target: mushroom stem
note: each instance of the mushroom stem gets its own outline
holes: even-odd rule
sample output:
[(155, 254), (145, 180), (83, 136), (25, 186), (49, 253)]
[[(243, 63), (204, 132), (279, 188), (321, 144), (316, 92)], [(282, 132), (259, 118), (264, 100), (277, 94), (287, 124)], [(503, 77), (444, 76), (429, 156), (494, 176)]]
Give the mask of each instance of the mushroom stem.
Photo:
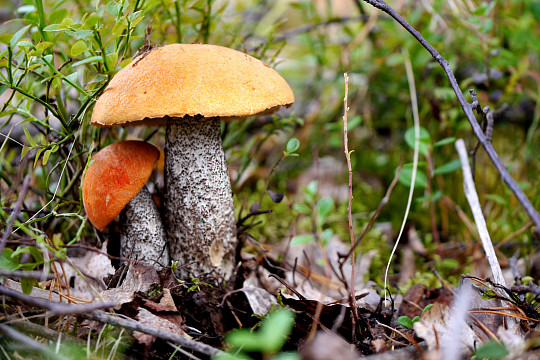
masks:
[(120, 214), (120, 235), (121, 257), (126, 258), (139, 260), (153, 266), (159, 271), (162, 268), (170, 265), (166, 234), (159, 211), (151, 195), (145, 185), (139, 192), (124, 208)]
[(170, 256), (173, 261), (179, 260), (179, 276), (186, 278), (191, 275), (213, 284), (221, 284), (227, 281), (233, 272), (237, 242), (233, 200), (229, 176), (222, 146), (219, 118), (204, 118), (187, 116), (181, 119), (171, 119), (167, 122), (165, 157), (165, 219), (170, 249)]

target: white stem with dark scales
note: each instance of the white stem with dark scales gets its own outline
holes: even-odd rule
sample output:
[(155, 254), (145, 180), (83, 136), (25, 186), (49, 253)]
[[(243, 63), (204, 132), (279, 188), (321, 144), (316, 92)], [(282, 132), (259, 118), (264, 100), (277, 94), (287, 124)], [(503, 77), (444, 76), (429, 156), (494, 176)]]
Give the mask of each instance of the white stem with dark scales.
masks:
[(182, 278), (189, 279), (189, 274), (212, 284), (221, 284), (227, 281), (233, 272), (237, 242), (233, 200), (229, 176), (222, 146), (219, 118), (200, 118), (186, 117), (182, 119), (169, 119), (166, 131), (165, 170), (165, 220), (169, 241), (171, 261), (179, 261), (178, 269)]
[(125, 207), (120, 214), (120, 235), (121, 257), (139, 260), (148, 264), (159, 270), (166, 266), (170, 266), (169, 257), (169, 252), (165, 229), (158, 209), (151, 195), (145, 185), (139, 192)]

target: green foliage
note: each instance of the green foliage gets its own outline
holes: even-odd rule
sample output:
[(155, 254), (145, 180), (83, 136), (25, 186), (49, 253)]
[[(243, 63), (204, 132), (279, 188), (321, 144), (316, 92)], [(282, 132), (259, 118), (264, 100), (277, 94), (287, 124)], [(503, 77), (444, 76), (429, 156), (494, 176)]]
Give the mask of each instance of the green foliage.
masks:
[(420, 316), (416, 316), (412, 319), (407, 316), (399, 316), (397, 320), (398, 324), (408, 329), (412, 329), (414, 323), (420, 320)]
[[(415, 77), (421, 130), (419, 142), (421, 158), (409, 223), (415, 227), (429, 254), (416, 260), (417, 270), (411, 284), (441, 285), (428, 268), (435, 267), (448, 282), (457, 284), (460, 274), (475, 270), (471, 259), (461, 262), (431, 254), (436, 247), (432, 224), (443, 242), (460, 242), (472, 247), (475, 236), (456, 209), (468, 212), (453, 142), (464, 137), (471, 151), (476, 142), (444, 74), (428, 53), (404, 30), (382, 15), (370, 30), (361, 15), (378, 12), (362, 2), (350, 2), (346, 14), (330, 5), (336, 2), (238, 0), (233, 2), (205, 0), (31, 1), (6, 3), (14, 18), (0, 25), (0, 130), (15, 141), (3, 139), (0, 149), (0, 224), (5, 232), (24, 177), (29, 174), (33, 180), (20, 214), (13, 220), (14, 232), (0, 257), (0, 268), (11, 270), (41, 269), (66, 256), (65, 246), (98, 239), (84, 215), (80, 187), (93, 153), (109, 143), (136, 136), (163, 147), (163, 129), (101, 129), (88, 125), (94, 103), (115, 73), (125, 66), (144, 44), (208, 42), (242, 50), (276, 67), (292, 87), (297, 101), (292, 112), (222, 124), (222, 132), (238, 213), (255, 203), (273, 212), (257, 219), (261, 224), (249, 231), (260, 242), (277, 243), (293, 236), (291, 244), (297, 246), (316, 241), (324, 245), (334, 236), (348, 240), (347, 199), (323, 191), (323, 181), (330, 180), (335, 188), (348, 185), (347, 169), (307, 176), (307, 170), (318, 168), (324, 157), (343, 164), (343, 72), (350, 73), (348, 137), (353, 174), (353, 226), (357, 236), (364, 229), (392, 180), (402, 156), (405, 163), (397, 186), (374, 226), (357, 251), (377, 250), (368, 277), (379, 282), (389, 251), (388, 239), (401, 221), (411, 179), (412, 146), (414, 142), (410, 98), (402, 48), (409, 52)], [(508, 103), (510, 111), (495, 119), (493, 144), (536, 207), (540, 209), (540, 165), (537, 160), (540, 149), (540, 98), (538, 90), (540, 5), (534, 0), (513, 0), (455, 4), (442, 0), (398, 10), (449, 61), (463, 91), (474, 87), (482, 104), (496, 110)], [(480, 149), (476, 158), (476, 178), (489, 229), (495, 242), (510, 238), (502, 252), (512, 255), (518, 247), (525, 256), (535, 250), (530, 231), (519, 232), (529, 220)], [(272, 202), (267, 190), (286, 195), (281, 203)], [(197, 292), (201, 285), (195, 281), (185, 285)], [(24, 285), (26, 292), (34, 282), (29, 280)], [(389, 223), (391, 232), (382, 230)]]
[(505, 346), (498, 342), (492, 340), (484, 344), (483, 344), (474, 351), (473, 359), (482, 360), (490, 360), (501, 359), (505, 357), (509, 353)]
[[(294, 322), (294, 314), (290, 309), (282, 308), (270, 312), (261, 322), (257, 331), (245, 329), (236, 329), (226, 336), (226, 343), (233, 347), (226, 356), (218, 356), (213, 359), (251, 359), (246, 353), (259, 353), (267, 355), (274, 355), (281, 350), (290, 335)], [(299, 359), (298, 355), (287, 353), (281, 353), (274, 358), (279, 359)]]
[[(420, 316), (415, 316), (415, 317), (411, 319), (410, 317), (406, 316), (399, 316), (397, 320), (398, 324), (408, 329), (412, 329), (415, 322), (416, 322), (420, 321)], [(429, 304), (422, 310), (422, 314), (433, 306), (433, 304)]]
[(293, 204), (292, 209), (299, 214), (306, 215), (312, 220), (315, 233), (311, 234), (297, 235), (291, 241), (292, 246), (300, 245), (319, 240), (323, 245), (327, 245), (333, 235), (333, 230), (327, 226), (327, 219), (328, 217), (334, 209), (334, 203), (333, 199), (328, 197), (320, 198), (318, 191), (318, 185), (317, 181), (311, 181), (303, 190), (303, 202)]

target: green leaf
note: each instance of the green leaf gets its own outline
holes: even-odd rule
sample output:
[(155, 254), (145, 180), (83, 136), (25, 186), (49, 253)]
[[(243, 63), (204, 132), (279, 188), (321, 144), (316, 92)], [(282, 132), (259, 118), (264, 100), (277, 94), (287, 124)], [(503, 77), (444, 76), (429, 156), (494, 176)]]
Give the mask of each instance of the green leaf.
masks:
[(33, 48), (34, 44), (30, 41), (26, 40), (20, 40), (17, 45), (20, 47)]
[(296, 246), (305, 244), (316, 241), (315, 240), (315, 237), (312, 235), (307, 234), (305, 235), (298, 235), (292, 238), (291, 242), (290, 243), (291, 246)]
[(88, 49), (86, 42), (83, 40), (79, 40), (72, 45), (70, 52), (71, 56), (75, 57), (81, 54)]
[(27, 154), (30, 149), (28, 146), (24, 145), (23, 146), (23, 147), (21, 151), (21, 160), (23, 159), (26, 154)]
[(99, 15), (95, 13), (91, 13), (85, 20), (84, 25), (82, 25), (86, 28), (91, 28), (96, 25), (99, 21), (100, 20), (100, 16)]
[[(419, 152), (425, 156), (428, 156), (429, 146), (431, 142), (431, 137), (428, 131), (425, 128), (421, 127), (419, 129), (420, 138), (419, 136)], [(410, 148), (414, 149), (415, 141), (415, 128), (409, 128), (405, 133), (404, 137), (407, 144)]]
[(295, 352), (281, 352), (274, 357), (273, 360), (301, 360), (301, 358), (299, 354)]
[(260, 334), (263, 345), (263, 352), (277, 352), (283, 347), (292, 329), (294, 322), (294, 316), (292, 311), (284, 308), (283, 308), (270, 312), (262, 323), (260, 329)]
[(489, 194), (485, 195), (486, 200), (490, 200), (498, 204), (506, 207), (509, 205), (507, 199), (504, 198), (499, 195), (495, 194)]
[(113, 1), (110, 1), (110, 2), (106, 4), (105, 9), (110, 15), (115, 16), (115, 17), (119, 15), (119, 10), (120, 12), (121, 7), (120, 3), (117, 3)]
[(32, 13), (36, 12), (36, 10), (35, 6), (31, 5), (24, 5), (18, 8), (17, 9), (17, 13), (21, 14), (25, 14)]
[(8, 248), (4, 248), (4, 249), (0, 257), (0, 269), (6, 270), (9, 271), (13, 271), (17, 270), (20, 266), (19, 264), (18, 257), (14, 256), (12, 256), (14, 251), (12, 249)]
[(27, 25), (27, 26), (21, 29), (14, 34), (10, 41), (9, 46), (12, 48), (14, 48), (22, 37), (31, 26), (32, 25)]
[(325, 246), (329, 243), (333, 235), (334, 235), (333, 230), (328, 228), (329, 229), (325, 229), (322, 234), (322, 241)]
[(433, 144), (433, 148), (438, 147), (445, 145), (454, 143), (456, 139), (455, 137), (447, 137)]
[(126, 27), (126, 25), (123, 17), (121, 20), (117, 21), (113, 27), (112, 32), (112, 34), (116, 36), (120, 34)]
[(52, 24), (43, 28), (43, 31), (47, 32), (60, 31), (63, 29), (59, 29), (59, 24)]
[[(403, 167), (401, 171), (399, 179), (398, 179), (401, 184), (410, 187), (412, 182), (412, 168), (407, 168)], [(417, 170), (416, 175), (415, 188), (423, 188), (427, 187), (427, 175), (422, 170), (418, 169)]]
[(35, 170), (38, 160), (39, 162), (39, 157), (41, 153), (44, 149), (45, 148), (38, 148), (35, 155), (34, 159), (34, 163), (33, 167)]
[(42, 159), (42, 164), (45, 165), (46, 165), (52, 152), (52, 149), (50, 149), (45, 151)]
[(44, 41), (35, 45), (35, 49), (32, 51), (30, 53), (31, 56), (41, 56), (44, 50), (48, 48), (54, 44), (52, 42)]
[(27, 295), (31, 293), (34, 285), (37, 281), (33, 279), (23, 278), (21, 278), (20, 282), (21, 286), (21, 290), (22, 288), (24, 294), (28, 294)]
[(89, 63), (98, 62), (102, 61), (102, 56), (98, 56), (100, 55), (97, 56), (89, 57), (80, 61), (73, 63), (72, 67), (75, 67)]
[(72, 83), (75, 84), (77, 84), (78, 77), (78, 73), (76, 72), (71, 73), (70, 75), (66, 76), (67, 80), (68, 80)]
[(68, 13), (69, 13), (68, 9), (64, 8), (60, 8), (50, 13), (49, 18), (49, 23), (52, 24), (57, 24), (61, 23), (64, 18), (68, 17)]
[(41, 250), (33, 246), (29, 246), (29, 251), (33, 257), (36, 263), (41, 264), (44, 262), (44, 258), (42, 253)]
[(461, 167), (461, 160), (457, 159), (447, 163), (436, 168), (433, 173), (436, 175), (448, 174), (460, 169)]
[(496, 359), (500, 359), (505, 357), (509, 353), (505, 346), (495, 341), (491, 340), (491, 341), (479, 347), (474, 353), (477, 359), (490, 359), (488, 360)]
[(25, 136), (28, 141), (32, 147), (34, 147), (38, 146), (38, 145), (35, 140), (30, 134), (26, 127), (23, 124), (23, 130), (25, 134)]
[(116, 52), (111, 52), (113, 53), (108, 53), (106, 56), (107, 68), (111, 70), (114, 70), (115, 67), (118, 59), (118, 53)]
[(0, 97), (9, 87), (9, 86), (5, 84), (0, 84)]
[(398, 324), (408, 329), (412, 329), (413, 325), (413, 321), (407, 316), (399, 316), (397, 320)]
[(237, 329), (226, 336), (226, 341), (234, 347), (242, 350), (248, 352), (257, 352), (261, 350), (262, 346), (261, 339), (257, 333), (253, 333), (246, 329)]
[(290, 139), (289, 139), (286, 145), (286, 152), (290, 154), (290, 153), (294, 153), (299, 147), (300, 145), (300, 141), (296, 138), (292, 138)]
[(317, 189), (319, 186), (319, 184), (317, 180), (314, 180), (308, 184), (304, 190), (304, 193), (311, 196), (311, 197), (315, 196), (316, 193), (317, 195)]
[(293, 205), (292, 209), (297, 212), (304, 214), (310, 214), (312, 210), (310, 207), (305, 204), (297, 203), (298, 204), (293, 204)]
[(319, 200), (316, 206), (316, 209), (320, 222), (323, 223), (334, 207), (334, 203), (332, 198), (326, 197)]

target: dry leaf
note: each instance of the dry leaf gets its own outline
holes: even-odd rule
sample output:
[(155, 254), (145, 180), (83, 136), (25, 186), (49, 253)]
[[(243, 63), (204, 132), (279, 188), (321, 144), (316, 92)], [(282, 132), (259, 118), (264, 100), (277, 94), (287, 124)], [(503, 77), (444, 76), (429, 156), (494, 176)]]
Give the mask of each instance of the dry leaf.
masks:
[(130, 265), (126, 277), (123, 282), (119, 287), (101, 292), (101, 297), (107, 302), (113, 302), (118, 304), (118, 309), (122, 304), (131, 302), (134, 298), (136, 292), (148, 292), (154, 283), (159, 283), (159, 278), (156, 271), (153, 267), (138, 265)]

